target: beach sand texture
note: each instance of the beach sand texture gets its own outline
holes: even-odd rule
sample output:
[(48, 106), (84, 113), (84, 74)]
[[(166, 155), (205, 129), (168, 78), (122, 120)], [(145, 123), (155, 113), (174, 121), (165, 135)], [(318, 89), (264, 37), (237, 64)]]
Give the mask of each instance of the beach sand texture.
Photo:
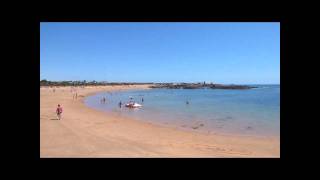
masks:
[[(55, 93), (52, 88), (40, 88), (40, 157), (280, 157), (280, 142), (278, 138), (226, 135), (212, 133), (208, 134), (198, 133), (197, 130), (191, 131), (186, 131), (169, 127), (165, 127), (118, 116), (115, 114), (98, 111), (85, 106), (83, 101), (86, 96), (103, 91), (114, 91), (132, 89), (141, 89), (148, 88), (148, 85), (126, 85), (122, 86), (104, 86), (77, 88), (78, 99), (73, 100), (73, 94), (70, 87), (65, 87), (55, 88)], [(61, 104), (64, 110), (61, 121), (57, 120), (55, 112), (57, 104)]]

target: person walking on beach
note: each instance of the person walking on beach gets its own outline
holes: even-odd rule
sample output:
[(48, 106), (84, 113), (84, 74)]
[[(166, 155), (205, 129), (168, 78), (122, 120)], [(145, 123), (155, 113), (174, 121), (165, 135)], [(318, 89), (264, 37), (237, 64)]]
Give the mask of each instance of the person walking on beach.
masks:
[(58, 106), (56, 110), (57, 116), (59, 121), (61, 119), (61, 115), (63, 110), (61, 106), (60, 105), (59, 103)]
[(73, 100), (76, 99), (77, 99), (77, 93), (74, 93), (73, 96)]

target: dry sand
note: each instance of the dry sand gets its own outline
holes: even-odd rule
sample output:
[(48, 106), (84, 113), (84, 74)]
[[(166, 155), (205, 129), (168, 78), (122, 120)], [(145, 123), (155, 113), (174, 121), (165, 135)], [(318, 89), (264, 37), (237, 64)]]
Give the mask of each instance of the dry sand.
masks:
[[(250, 137), (243, 137), (232, 135), (210, 134), (202, 134), (195, 131), (185, 131), (178, 129), (156, 125), (121, 117), (111, 113), (102, 112), (86, 107), (83, 102), (84, 97), (101, 91), (106, 91), (147, 88), (147, 85), (132, 85), (128, 86), (108, 86), (77, 88), (78, 99), (73, 101), (73, 94), (70, 87), (64, 87), (56, 88), (55, 92), (50, 88), (40, 88), (40, 157), (280, 157), (280, 140), (276, 138)], [(56, 120), (56, 116), (55, 111), (57, 104), (61, 104), (64, 110), (61, 121)]]

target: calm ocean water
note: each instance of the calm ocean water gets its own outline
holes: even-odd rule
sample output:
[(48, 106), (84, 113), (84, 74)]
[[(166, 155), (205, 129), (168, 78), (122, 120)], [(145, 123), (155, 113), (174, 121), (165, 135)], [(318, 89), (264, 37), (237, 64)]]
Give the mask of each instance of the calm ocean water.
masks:
[[(100, 93), (86, 98), (84, 103), (89, 107), (100, 110), (109, 112), (113, 112), (126, 117), (130, 117), (138, 120), (151, 122), (157, 124), (195, 131), (204, 132), (214, 132), (218, 133), (246, 135), (273, 136), (280, 137), (280, 85), (255, 85), (259, 88), (247, 90), (228, 90), (206, 89), (161, 89), (141, 90), (121, 91), (109, 93), (109, 92)], [(124, 103), (129, 101), (131, 96), (137, 103), (144, 105), (139, 109), (119, 108), (118, 104), (120, 100)], [(105, 96), (107, 100), (106, 104), (101, 103), (100, 99)], [(143, 97), (145, 102), (140, 102)], [(189, 100), (189, 104), (185, 103)]]

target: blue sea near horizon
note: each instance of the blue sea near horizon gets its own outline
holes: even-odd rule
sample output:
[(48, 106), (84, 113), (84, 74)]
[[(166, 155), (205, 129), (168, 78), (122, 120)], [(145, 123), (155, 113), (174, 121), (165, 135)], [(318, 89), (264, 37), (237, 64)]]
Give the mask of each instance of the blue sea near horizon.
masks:
[[(103, 92), (90, 96), (85, 99), (85, 104), (92, 108), (103, 111), (116, 113), (125, 117), (130, 117), (138, 120), (189, 130), (203, 132), (209, 132), (225, 134), (253, 135), (260, 136), (271, 136), (280, 137), (280, 85), (252, 85), (259, 87), (254, 89), (244, 90), (205, 89), (159, 89), (137, 90), (111, 92)], [(121, 100), (123, 104), (129, 101), (131, 96), (135, 102), (144, 105), (139, 109), (130, 109), (125, 107), (119, 108), (118, 104)], [(99, 101), (105, 96), (108, 101), (104, 104)], [(144, 102), (140, 101), (143, 97)], [(189, 100), (189, 104), (185, 103)]]

